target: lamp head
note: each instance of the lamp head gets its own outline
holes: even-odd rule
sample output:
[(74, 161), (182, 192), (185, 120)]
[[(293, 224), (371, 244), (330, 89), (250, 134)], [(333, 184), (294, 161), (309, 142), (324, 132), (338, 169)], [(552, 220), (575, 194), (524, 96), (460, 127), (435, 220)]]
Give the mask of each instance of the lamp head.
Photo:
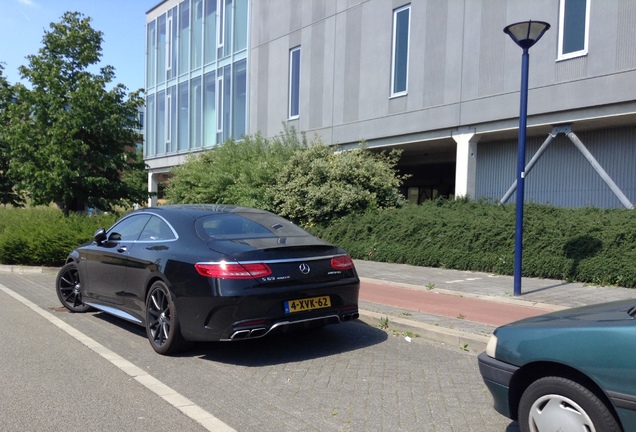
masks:
[(550, 27), (550, 24), (540, 21), (526, 21), (524, 22), (520, 22), (509, 25), (504, 28), (504, 32), (510, 36), (517, 45), (524, 49), (528, 49), (534, 45)]

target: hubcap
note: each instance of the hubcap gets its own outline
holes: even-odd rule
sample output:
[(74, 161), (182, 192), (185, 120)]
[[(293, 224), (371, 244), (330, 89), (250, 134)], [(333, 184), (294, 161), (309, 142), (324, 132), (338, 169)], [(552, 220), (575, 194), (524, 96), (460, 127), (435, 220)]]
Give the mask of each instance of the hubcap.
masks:
[(550, 394), (537, 399), (533, 404), (530, 410), (529, 419), (529, 429), (533, 432), (538, 432), (550, 430), (579, 431), (596, 432), (594, 425), (588, 414), (584, 411), (582, 407), (572, 400), (562, 395)]

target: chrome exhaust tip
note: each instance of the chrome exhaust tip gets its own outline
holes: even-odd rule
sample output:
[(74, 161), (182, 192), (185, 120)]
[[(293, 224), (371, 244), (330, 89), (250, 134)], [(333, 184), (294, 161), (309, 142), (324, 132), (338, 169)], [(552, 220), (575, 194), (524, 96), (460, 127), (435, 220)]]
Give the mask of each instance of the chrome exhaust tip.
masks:
[(235, 331), (230, 337), (230, 340), (238, 340), (256, 338), (261, 337), (267, 334), (268, 329), (264, 327), (259, 328), (242, 330)]

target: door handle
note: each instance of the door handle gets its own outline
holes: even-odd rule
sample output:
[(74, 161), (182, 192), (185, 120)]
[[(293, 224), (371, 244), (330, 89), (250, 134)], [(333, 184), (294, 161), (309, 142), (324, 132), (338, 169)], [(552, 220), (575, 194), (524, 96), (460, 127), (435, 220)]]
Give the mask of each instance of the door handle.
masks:
[(127, 247), (125, 246), (121, 246), (121, 247), (117, 249), (117, 251), (122, 253), (127, 251)]

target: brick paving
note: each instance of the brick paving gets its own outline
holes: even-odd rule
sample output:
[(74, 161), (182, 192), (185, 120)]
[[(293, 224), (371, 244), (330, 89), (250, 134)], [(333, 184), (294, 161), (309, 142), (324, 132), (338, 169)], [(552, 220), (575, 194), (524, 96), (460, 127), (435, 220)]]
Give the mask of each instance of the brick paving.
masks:
[[(515, 310), (533, 313), (635, 297), (636, 290), (616, 287), (597, 287), (551, 280), (523, 279), (522, 296), (512, 297), (512, 277), (361, 261), (355, 262), (363, 281), (360, 302), (362, 321), (328, 327), (316, 333), (291, 335), (234, 344), (200, 344), (184, 356), (173, 358), (158, 357), (150, 348), (142, 329), (101, 314), (56, 314), (62, 319), (163, 381), (239, 431), (515, 431), (518, 427), (492, 410), (492, 400), (478, 373), (475, 354), (497, 324), (485, 319)], [(37, 269), (0, 266), (0, 283), (47, 310), (54, 311), (59, 307), (53, 288), (55, 269)], [(478, 309), (488, 305), (489, 310), (485, 318), (470, 313), (471, 303)], [(378, 329), (378, 317), (389, 317), (389, 331)], [(407, 343), (402, 327), (420, 335)], [(365, 297), (371, 285), (380, 290), (374, 298)], [(438, 299), (443, 299), (444, 307), (440, 309)]]

